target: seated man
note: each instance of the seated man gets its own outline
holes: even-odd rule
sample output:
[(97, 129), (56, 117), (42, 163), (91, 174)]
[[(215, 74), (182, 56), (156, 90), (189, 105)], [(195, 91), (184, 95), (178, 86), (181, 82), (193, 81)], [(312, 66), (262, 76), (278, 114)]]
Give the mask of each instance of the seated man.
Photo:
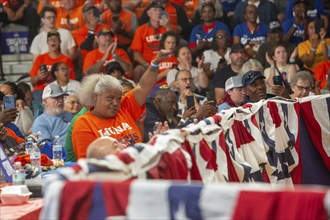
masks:
[(41, 21), (43, 25), (42, 31), (33, 39), (30, 50), (30, 53), (32, 53), (34, 61), (39, 55), (49, 52), (49, 48), (47, 44), (47, 36), (48, 32), (53, 31), (57, 31), (60, 35), (61, 41), (60, 45), (61, 51), (64, 55), (72, 59), (76, 58), (76, 44), (70, 32), (66, 29), (60, 28), (56, 28), (55, 24), (56, 14), (57, 14), (55, 9), (50, 7), (44, 7), (40, 13)]
[(108, 155), (118, 152), (126, 147), (126, 146), (118, 142), (115, 138), (109, 137), (101, 137), (96, 139), (88, 146), (86, 156), (87, 158), (91, 158), (100, 159)]
[(5, 14), (5, 16), (1, 19), (0, 19), (2, 24), (3, 21), (5, 26), (6, 25), (10, 23), (20, 24), (21, 25), (28, 26), (29, 30), (29, 45), (30, 45), (34, 37), (38, 34), (39, 23), (39, 17), (36, 10), (32, 5), (32, 0), (17, 1), (1, 0), (0, 1), (0, 6), (4, 5), (3, 6), (3, 10)]
[(148, 133), (152, 132), (156, 122), (164, 123), (166, 121), (168, 122), (169, 128), (175, 128), (178, 123), (177, 114), (178, 106), (177, 101), (177, 97), (174, 92), (169, 89), (166, 85), (160, 85), (152, 96), (147, 99), (146, 104), (146, 113), (147, 111), (146, 117), (144, 121), (144, 142), (147, 142), (149, 140)]
[(112, 39), (114, 37), (114, 33), (107, 28), (103, 28), (98, 31), (96, 41), (98, 43), (98, 47), (87, 54), (84, 63), (83, 68), (83, 72), (87, 75), (94, 73), (105, 72), (105, 67), (108, 63), (113, 61), (117, 61), (126, 72), (131, 73), (133, 67), (129, 58), (126, 52), (122, 49), (117, 49), (117, 42)]
[(49, 52), (38, 56), (34, 62), (30, 72), (30, 79), (33, 86), (33, 94), (32, 92), (34, 102), (42, 102), (41, 97), (42, 91), (48, 83), (49, 83), (56, 79), (52, 77), (49, 73), (52, 67), (56, 63), (61, 62), (66, 64), (70, 69), (70, 80), (75, 78), (73, 70), (73, 65), (72, 60), (68, 57), (62, 54), (60, 47), (61, 40), (59, 32), (55, 31), (51, 31), (47, 33), (47, 43), (49, 48)]
[[(260, 73), (262, 72), (256, 71), (251, 70), (249, 71), (243, 75), (242, 80), (243, 87), (245, 88), (247, 97), (246, 98), (245, 103), (252, 102), (252, 103), (257, 102), (263, 99), (266, 99), (274, 97), (274, 95), (266, 93), (266, 86), (265, 77)], [(280, 85), (273, 85), (271, 89), (272, 89), (272, 91), (275, 95), (290, 99), (289, 93), (287, 91), (284, 86)]]
[[(197, 112), (202, 104), (206, 101), (206, 97), (193, 93), (194, 89), (193, 88), (193, 80), (192, 75), (189, 71), (185, 70), (181, 70), (177, 72), (175, 79), (177, 83), (179, 91), (178, 92), (178, 117), (179, 117), (185, 120), (189, 118)], [(193, 96), (195, 105), (192, 107), (188, 109), (187, 101), (186, 97), (189, 96)]]
[(73, 116), (69, 113), (64, 111), (64, 96), (68, 94), (63, 92), (62, 88), (58, 85), (52, 84), (44, 90), (42, 95), (43, 103), (45, 106), (45, 112), (36, 118), (33, 124), (32, 129), (32, 133), (36, 133), (41, 132), (41, 134), (38, 141), (39, 143), (48, 141), (52, 141), (58, 135), (60, 138), (60, 140), (63, 144), (65, 139), (67, 128), (69, 125)]
[(131, 45), (131, 49), (133, 53), (134, 60), (137, 64), (134, 70), (134, 81), (137, 83), (140, 79), (148, 67), (153, 57), (154, 57), (158, 50), (159, 41), (162, 34), (169, 30), (170, 30), (170, 26), (169, 22), (161, 18), (161, 12), (163, 8), (162, 4), (156, 1), (149, 6), (147, 13), (149, 17), (149, 22), (140, 26), (137, 28)]
[(118, 39), (118, 47), (122, 48), (127, 49), (131, 43), (134, 36), (135, 31), (138, 25), (137, 18), (135, 14), (128, 10), (122, 7), (122, 1), (120, 0), (108, 0), (110, 1), (105, 1), (105, 4), (109, 7), (107, 8), (111, 9), (103, 13), (101, 18), (103, 23), (107, 25), (113, 29)]

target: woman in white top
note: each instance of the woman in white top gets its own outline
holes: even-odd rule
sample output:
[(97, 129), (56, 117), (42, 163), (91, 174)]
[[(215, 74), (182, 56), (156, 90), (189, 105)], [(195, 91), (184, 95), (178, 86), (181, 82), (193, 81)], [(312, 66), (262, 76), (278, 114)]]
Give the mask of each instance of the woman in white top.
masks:
[(291, 77), (297, 72), (298, 68), (299, 67), (295, 64), (295, 60), (298, 53), (297, 48), (295, 48), (290, 57), (289, 62), (290, 63), (287, 62), (288, 58), (287, 50), (286, 49), (284, 45), (280, 42), (276, 44), (275, 44), (271, 53), (271, 54), (266, 53), (266, 59), (270, 66), (270, 67), (265, 69), (264, 71), (264, 75), (266, 78), (267, 85), (268, 89), (268, 93), (270, 91), (269, 88), (274, 85), (273, 78), (273, 76), (281, 76), (283, 80), (283, 81), (287, 87), (290, 85)]
[(67, 64), (62, 62), (58, 62), (53, 65), (51, 69), (50, 74), (52, 74), (52, 77), (56, 79), (48, 85), (55, 84), (61, 86), (62, 90), (67, 93), (73, 93), (78, 90), (80, 86), (80, 82), (75, 80), (71, 80), (70, 77), (70, 69)]
[(226, 31), (222, 30), (218, 30), (214, 35), (212, 42), (212, 49), (207, 50), (203, 52), (204, 60), (203, 68), (208, 76), (209, 78), (213, 78), (215, 73), (216, 72), (221, 68), (226, 65), (231, 63), (230, 56), (229, 58), (230, 52), (231, 50), (229, 46), (229, 42), (230, 38), (227, 36)]

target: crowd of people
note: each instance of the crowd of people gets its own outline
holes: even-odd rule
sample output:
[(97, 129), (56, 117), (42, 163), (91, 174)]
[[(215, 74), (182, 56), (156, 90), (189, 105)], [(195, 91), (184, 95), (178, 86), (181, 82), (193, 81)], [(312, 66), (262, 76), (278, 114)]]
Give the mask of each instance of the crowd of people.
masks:
[[(320, 0), (244, 0), (61, 0), (38, 0), (38, 7), (30, 0), (19, 1), (1, 0), (0, 16), (5, 24), (18, 23), (29, 26), (30, 51), (33, 56), (32, 68), (29, 72), (32, 89), (28, 83), (4, 82), (0, 88), (0, 99), (11, 94), (16, 98), (16, 109), (0, 109), (0, 140), (6, 144), (8, 152), (32, 133), (41, 132), (38, 142), (42, 146), (47, 142), (52, 142), (57, 134), (65, 147), (67, 161), (75, 161), (80, 158), (93, 157), (98, 158), (139, 142), (147, 142), (153, 134), (171, 128), (179, 128), (213, 115), (229, 108), (236, 107), (277, 96), (294, 100), (308, 96), (330, 93), (330, 74), (329, 2)], [(9, 136), (17, 142), (15, 146), (5, 140)], [(107, 150), (99, 146), (105, 144), (111, 146)]]

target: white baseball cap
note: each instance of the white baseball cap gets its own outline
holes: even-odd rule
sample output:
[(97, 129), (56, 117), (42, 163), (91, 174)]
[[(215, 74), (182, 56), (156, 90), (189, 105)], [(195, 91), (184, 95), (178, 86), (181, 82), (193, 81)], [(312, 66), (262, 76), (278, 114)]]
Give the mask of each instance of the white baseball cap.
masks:
[(225, 85), (225, 90), (226, 92), (231, 89), (234, 88), (238, 88), (243, 87), (242, 82), (242, 77), (240, 76), (233, 76), (235, 77), (231, 77), (226, 80)]
[(59, 85), (55, 84), (52, 84), (48, 85), (44, 88), (42, 96), (42, 99), (51, 98), (56, 98), (56, 97), (68, 95), (67, 93), (63, 92), (62, 88)]

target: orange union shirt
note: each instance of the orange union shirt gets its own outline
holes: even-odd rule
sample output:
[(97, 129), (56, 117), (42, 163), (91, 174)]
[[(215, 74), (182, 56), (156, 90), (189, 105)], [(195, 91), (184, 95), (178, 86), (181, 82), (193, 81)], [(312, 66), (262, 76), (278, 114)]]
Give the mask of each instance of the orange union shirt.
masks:
[(157, 28), (152, 27), (149, 23), (147, 23), (142, 25), (137, 28), (131, 45), (131, 50), (139, 51), (147, 62), (150, 63), (155, 55), (159, 49), (158, 47), (161, 36), (165, 31), (166, 33), (166, 28), (161, 26)]
[(82, 158), (86, 158), (87, 148), (91, 142), (100, 137), (107, 136), (117, 139), (118, 141), (122, 143), (130, 146), (142, 141), (142, 137), (138, 127), (137, 128), (136, 122), (145, 110), (145, 104), (141, 107), (138, 105), (135, 99), (133, 90), (131, 90), (122, 98), (120, 107), (118, 112), (115, 118), (107, 119), (102, 119), (97, 117), (90, 112), (90, 109), (88, 112), (77, 119), (73, 127), (72, 138), (73, 148), (77, 159)]
[[(97, 48), (93, 50), (89, 52), (88, 52), (85, 58), (83, 66), (83, 72), (86, 72), (88, 69), (89, 68), (98, 62), (104, 55), (104, 53), (101, 53), (98, 48)], [(116, 52), (117, 56), (121, 57), (123, 60), (131, 64), (131, 62), (128, 55), (127, 54), (123, 49), (116, 49)], [(103, 72), (104, 70), (104, 69), (107, 64), (107, 63), (115, 61), (115, 60), (112, 55), (113, 54), (110, 54), (107, 59), (106, 62), (104, 62), (102, 69)]]

